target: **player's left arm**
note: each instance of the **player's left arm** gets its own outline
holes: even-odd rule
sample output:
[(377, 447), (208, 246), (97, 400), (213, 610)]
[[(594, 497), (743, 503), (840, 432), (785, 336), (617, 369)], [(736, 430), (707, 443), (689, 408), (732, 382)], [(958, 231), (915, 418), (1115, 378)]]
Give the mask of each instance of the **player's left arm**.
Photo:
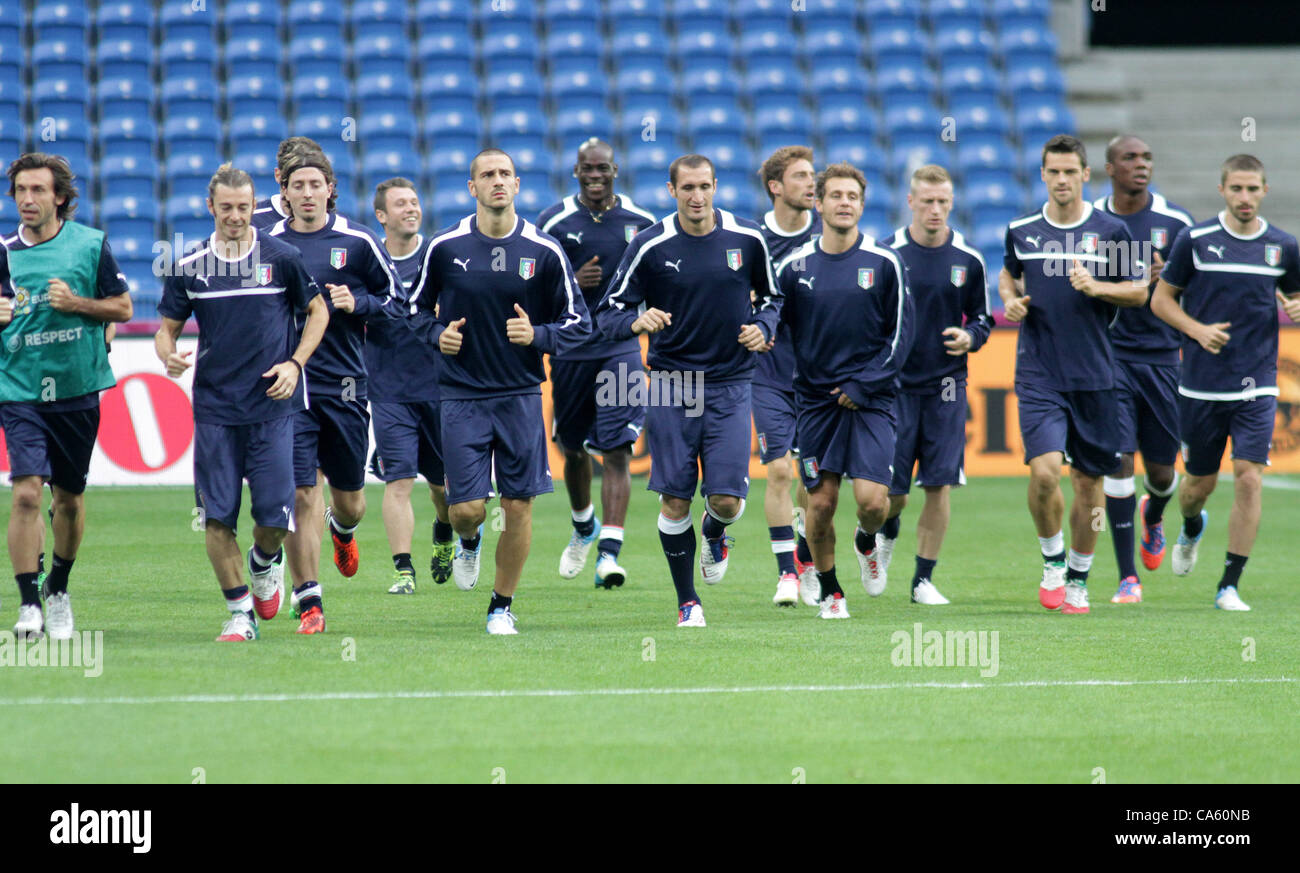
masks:
[(1284, 311), (1293, 323), (1300, 324), (1300, 248), (1293, 237), (1289, 246), (1284, 248), (1285, 271), (1278, 281), (1276, 293)]
[(335, 307), (367, 321), (407, 317), (407, 310), (403, 284), (391, 257), (383, 246), (369, 238), (369, 244), (360, 248), (363, 286), (355, 290), (348, 288), (347, 292), (352, 298), (352, 308), (348, 309), (337, 290), (330, 289)]
[(105, 239), (100, 252), (94, 298), (83, 297), (73, 292), (64, 280), (56, 277), (48, 280), (49, 303), (57, 311), (77, 315), (100, 322), (127, 322), (133, 317), (133, 307), (126, 281)]
[(868, 405), (870, 395), (893, 392), (902, 364), (908, 353), (906, 338), (911, 333), (909, 295), (905, 271), (896, 257), (884, 259), (879, 270), (883, 275), (882, 293), (876, 296), (878, 314), (875, 325), (884, 336), (884, 343), (880, 349), (858, 374), (840, 386), (839, 390), (856, 408)]
[[(759, 237), (747, 252), (751, 258), (750, 277), (753, 300), (752, 305), (752, 316), (740, 333), (740, 341), (749, 351), (766, 352), (776, 335), (784, 296), (776, 279), (766, 241)], [(761, 332), (757, 335), (747, 329), (755, 325)]]
[(274, 380), (265, 393), (273, 399), (286, 399), (292, 396), (308, 361), (322, 339), (330, 318), (327, 304), (318, 286), (308, 273), (299, 255), (281, 261), (287, 295), (294, 312), (306, 311), (307, 315), (297, 347), (288, 360), (276, 364), (261, 376)]
[[(544, 282), (543, 289), (547, 296), (547, 306), (552, 318), (551, 322), (531, 325), (531, 342), (519, 342), (525, 337), (517, 331), (510, 337), (512, 342), (532, 346), (545, 353), (560, 354), (582, 345), (592, 334), (592, 321), (583, 295), (579, 290), (568, 258), (557, 254), (548, 248), (544, 252), (542, 276)], [(523, 313), (522, 318), (527, 320), (527, 314)]]

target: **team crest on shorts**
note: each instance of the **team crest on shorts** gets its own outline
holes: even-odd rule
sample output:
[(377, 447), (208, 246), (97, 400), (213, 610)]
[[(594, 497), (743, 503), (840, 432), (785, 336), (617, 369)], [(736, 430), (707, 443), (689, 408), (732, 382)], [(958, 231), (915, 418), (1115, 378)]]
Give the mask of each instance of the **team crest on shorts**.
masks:
[(521, 278), (525, 280), (531, 279), (535, 273), (535, 259), (531, 258), (521, 258), (519, 264), (518, 273)]
[(761, 454), (767, 454), (767, 441), (764, 433), (757, 434)]
[(330, 264), (333, 269), (341, 269), (347, 264), (347, 250), (344, 248), (331, 248), (330, 253)]
[(1264, 258), (1267, 265), (1272, 266), (1276, 266), (1280, 263), (1281, 247), (1278, 245), (1266, 245), (1264, 251)]
[(257, 268), (257, 279), (258, 285), (264, 286), (269, 285), (272, 279), (272, 266), (268, 264), (263, 266), (259, 264)]
[(874, 268), (859, 268), (858, 273), (858, 283), (861, 288), (868, 289), (872, 287), (874, 283)]
[(813, 479), (818, 478), (820, 470), (817, 461), (816, 457), (803, 458), (803, 462), (805, 477), (809, 479)]
[(726, 251), (726, 260), (728, 267), (734, 271), (740, 270), (743, 265), (742, 252), (740, 249), (730, 249)]
[(1095, 232), (1083, 232), (1080, 247), (1083, 252), (1090, 253), (1096, 253), (1098, 248), (1099, 234)]
[(1153, 227), (1151, 230), (1151, 242), (1152, 246), (1158, 249), (1164, 248), (1168, 241), (1168, 229), (1164, 227)]
[(629, 224), (624, 226), (625, 240), (630, 243), (637, 232), (637, 226)]
[(950, 273), (951, 284), (958, 287), (964, 286), (967, 276), (967, 268), (959, 266), (952, 266)]

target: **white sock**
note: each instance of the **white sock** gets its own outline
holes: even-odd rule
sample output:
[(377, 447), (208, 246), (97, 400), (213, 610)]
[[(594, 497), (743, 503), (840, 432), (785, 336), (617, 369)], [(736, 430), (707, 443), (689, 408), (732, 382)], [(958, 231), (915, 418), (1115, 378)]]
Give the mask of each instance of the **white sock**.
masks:
[(1062, 531), (1058, 531), (1054, 536), (1046, 538), (1039, 537), (1040, 546), (1042, 553), (1045, 557), (1057, 555), (1065, 551), (1064, 540)]

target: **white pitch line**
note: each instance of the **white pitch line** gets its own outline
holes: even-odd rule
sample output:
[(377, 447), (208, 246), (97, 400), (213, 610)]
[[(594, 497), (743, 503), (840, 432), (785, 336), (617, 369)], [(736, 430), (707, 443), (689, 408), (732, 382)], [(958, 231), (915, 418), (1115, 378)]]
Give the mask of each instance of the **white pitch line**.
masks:
[(544, 698), (734, 694), (855, 692), (921, 689), (965, 689), (1168, 686), (1222, 684), (1260, 684), (1295, 683), (1298, 679), (1290, 677), (1255, 678), (1189, 678), (1178, 679), (1130, 680), (1085, 679), (1081, 680), (1034, 680), (1007, 682), (942, 682), (812, 685), (661, 688), (567, 689), (441, 690), (374, 692), (315, 692), (272, 694), (226, 694), (99, 698), (84, 697), (46, 698), (39, 697), (0, 699), (0, 706), (30, 706), (69, 705), (73, 706), (262, 703), (330, 701)]

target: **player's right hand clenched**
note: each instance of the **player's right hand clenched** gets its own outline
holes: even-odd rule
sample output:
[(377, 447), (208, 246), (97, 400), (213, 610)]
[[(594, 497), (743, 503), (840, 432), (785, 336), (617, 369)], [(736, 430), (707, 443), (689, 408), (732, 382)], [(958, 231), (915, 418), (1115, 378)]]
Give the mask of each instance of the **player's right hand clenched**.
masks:
[(1212, 354), (1218, 354), (1231, 338), (1226, 331), (1232, 324), (1224, 322), (1200, 326), (1193, 337), (1204, 349)]
[(671, 313), (665, 312), (656, 308), (648, 308), (645, 312), (641, 313), (631, 325), (631, 329), (634, 334), (654, 334), (671, 325)]
[(191, 350), (184, 352), (172, 352), (168, 357), (166, 364), (167, 374), (172, 378), (179, 378), (193, 363), (187, 359), (194, 353)]
[(11, 300), (6, 297), (0, 297), (0, 325), (8, 325), (12, 319), (13, 306)]
[(455, 355), (460, 351), (463, 341), (463, 336), (460, 331), (467, 319), (463, 317), (448, 324), (439, 339), (439, 348), (442, 353), (448, 355)]
[(1019, 322), (1023, 320), (1027, 314), (1028, 309), (1031, 299), (1027, 294), (1007, 301), (1004, 308), (1004, 313), (1008, 321), (1015, 322)]

